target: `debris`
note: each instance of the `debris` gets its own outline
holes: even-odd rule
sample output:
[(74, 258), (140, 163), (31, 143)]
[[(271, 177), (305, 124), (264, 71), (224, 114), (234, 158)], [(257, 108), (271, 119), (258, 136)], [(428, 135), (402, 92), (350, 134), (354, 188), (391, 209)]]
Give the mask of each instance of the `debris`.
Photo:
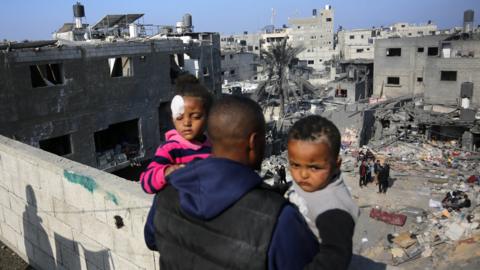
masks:
[(453, 223), (448, 226), (448, 230), (445, 232), (445, 236), (452, 240), (456, 241), (460, 239), (463, 235), (465, 231), (465, 228), (456, 223)]
[(392, 247), (391, 252), (394, 258), (400, 258), (404, 256), (405, 256), (405, 251), (404, 253), (403, 249), (399, 248), (393, 248)]
[(379, 209), (372, 208), (370, 212), (370, 216), (371, 218), (379, 220), (392, 225), (402, 226), (405, 224), (407, 217), (406, 215), (391, 213), (379, 210)]
[(403, 248), (407, 248), (411, 246), (417, 242), (417, 240), (411, 238), (411, 233), (409, 232), (403, 232), (393, 239), (393, 242)]
[(437, 200), (430, 199), (429, 202), (429, 207), (434, 208), (442, 208), (442, 203), (439, 201), (435, 201)]

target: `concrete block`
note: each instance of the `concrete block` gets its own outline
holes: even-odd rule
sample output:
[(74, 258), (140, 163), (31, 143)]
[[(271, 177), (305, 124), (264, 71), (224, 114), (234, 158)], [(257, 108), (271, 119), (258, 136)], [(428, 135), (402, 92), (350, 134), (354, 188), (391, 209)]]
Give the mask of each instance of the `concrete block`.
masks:
[(26, 203), (23, 199), (19, 197), (12, 193), (10, 193), (8, 194), (8, 198), (10, 201), (10, 206), (11, 210), (19, 215), (22, 215), (23, 212), (25, 212), (27, 204)]
[(18, 171), (17, 158), (10, 154), (3, 153), (2, 155), (2, 159), (3, 171), (7, 172), (11, 174), (16, 175), (18, 174)]
[(64, 195), (64, 199), (67, 204), (72, 205), (82, 210), (91, 211), (94, 209), (94, 205), (92, 192), (91, 192), (80, 184), (72, 183), (63, 179)]
[(39, 168), (40, 178), (40, 185), (42, 190), (48, 190), (48, 193), (52, 196), (56, 197), (58, 199), (63, 200), (65, 196), (64, 197), (63, 179), (63, 175), (60, 175), (60, 174), (53, 171), (49, 168)]
[(54, 234), (54, 238), (59, 240), (63, 240), (65, 241), (61, 241), (65, 247), (71, 249), (69, 250), (75, 251), (74, 245), (73, 245), (71, 241), (73, 238), (72, 228), (55, 217), (53, 216), (47, 216), (47, 218), (49, 226), (49, 230)]
[(55, 269), (56, 265), (55, 258), (50, 254), (46, 253), (39, 248), (34, 246), (34, 251), (35, 265), (37, 265), (41, 267), (41, 269)]
[(53, 212), (54, 210), (53, 202), (53, 198), (48, 190), (49, 189), (34, 189), (34, 195), (30, 195), (30, 197), (35, 197), (36, 202), (36, 206), (39, 212)]
[(27, 241), (38, 247), (40, 245), (38, 237), (38, 233), (39, 231), (36, 225), (33, 224), (25, 220), (24, 220), (22, 228), (23, 228), (23, 238)]
[(14, 212), (10, 209), (8, 208), (4, 208), (5, 225), (6, 224), (10, 226), (10, 227), (18, 233), (21, 234), (22, 231), (21, 226), (22, 225), (21, 221), (21, 217), (22, 213), (18, 214)]
[(6, 170), (2, 172), (3, 181), (0, 183), (0, 187), (2, 187), (8, 190), (9, 191), (11, 191), (13, 187), (12, 186), (13, 181), (15, 181), (14, 177), (13, 177), (11, 172)]
[(98, 267), (104, 268), (105, 262), (108, 261), (110, 255), (109, 249), (98, 242), (85, 235), (81, 233), (76, 233), (78, 234), (74, 234), (74, 241), (78, 244), (79, 250), (79, 256), (83, 258)]
[(138, 266), (134, 264), (129, 260), (114, 253), (112, 253), (111, 256), (111, 261), (112, 265), (115, 270), (128, 270), (139, 269), (143, 269), (143, 267), (141, 268)]
[[(138, 265), (142, 265), (142, 267), (146, 267), (148, 269), (153, 269), (154, 267), (153, 253), (146, 246), (144, 242), (144, 238), (135, 238), (130, 235), (123, 230), (119, 229), (114, 231), (114, 245), (112, 251), (118, 255), (129, 259), (129, 261), (133, 262)], [(144, 265), (148, 263), (150, 265)]]
[(41, 251), (55, 259), (56, 249), (56, 245), (54, 237), (51, 237), (44, 228), (40, 227), (39, 229), (38, 227), (38, 247), (39, 247)]
[(94, 212), (95, 216), (98, 220), (102, 222), (107, 223), (107, 216), (105, 203), (105, 199), (103, 194), (96, 192), (93, 193), (93, 194)]
[(9, 191), (3, 187), (0, 187), (0, 206), (2, 206), (6, 208), (11, 208), (9, 196)]
[(82, 231), (81, 224), (80, 219), (81, 221), (82, 211), (78, 208), (67, 204), (63, 201), (53, 198), (54, 214), (55, 217), (60, 220), (64, 223), (68, 225), (74, 230), (80, 232)]
[(34, 164), (30, 162), (22, 160), (19, 160), (17, 164), (18, 164), (18, 175), (19, 179), (28, 185), (30, 185), (35, 188), (39, 188), (40, 186), (40, 175), (38, 169), (38, 164)]
[(10, 245), (16, 248), (17, 246), (18, 240), (19, 238), (23, 238), (17, 231), (13, 230), (13, 228), (6, 223), (1, 223), (0, 226), (2, 234), (2, 236), (8, 243)]
[(106, 247), (113, 247), (113, 230), (116, 230), (115, 227), (112, 227), (98, 220), (97, 220), (95, 216), (87, 215), (83, 215), (81, 220), (82, 224), (82, 233), (88, 237), (95, 240), (97, 242)]

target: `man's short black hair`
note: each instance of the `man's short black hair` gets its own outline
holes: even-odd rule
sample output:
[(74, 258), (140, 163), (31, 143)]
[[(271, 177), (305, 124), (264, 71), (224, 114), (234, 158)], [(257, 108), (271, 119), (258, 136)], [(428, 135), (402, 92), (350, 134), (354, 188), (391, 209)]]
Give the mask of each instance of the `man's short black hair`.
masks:
[(183, 97), (194, 97), (199, 98), (202, 100), (204, 108), (208, 115), (213, 102), (213, 97), (210, 91), (206, 87), (202, 85), (196, 77), (190, 74), (185, 74), (178, 77), (175, 81), (175, 89), (176, 95), (179, 95)]
[(288, 136), (288, 141), (293, 140), (308, 141), (315, 142), (320, 141), (327, 143), (331, 149), (331, 153), (335, 159), (338, 157), (340, 149), (341, 141), (341, 136), (339, 131), (337, 127), (332, 122), (325, 118), (318, 115), (311, 115), (301, 119), (294, 124), (290, 130)]
[(228, 139), (247, 139), (249, 135), (253, 132), (265, 133), (265, 122), (262, 109), (256, 102), (249, 98), (245, 97), (229, 95), (225, 95), (216, 100), (211, 109), (207, 127), (209, 136), (212, 141), (218, 141)]

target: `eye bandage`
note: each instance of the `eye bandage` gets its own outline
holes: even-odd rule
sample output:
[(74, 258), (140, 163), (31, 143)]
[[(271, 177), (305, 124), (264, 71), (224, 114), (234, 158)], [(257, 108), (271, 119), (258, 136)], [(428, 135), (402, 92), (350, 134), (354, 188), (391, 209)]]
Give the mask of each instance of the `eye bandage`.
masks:
[(184, 104), (184, 100), (181, 95), (177, 95), (172, 99), (171, 104), (172, 117), (175, 119), (183, 114), (185, 109)]

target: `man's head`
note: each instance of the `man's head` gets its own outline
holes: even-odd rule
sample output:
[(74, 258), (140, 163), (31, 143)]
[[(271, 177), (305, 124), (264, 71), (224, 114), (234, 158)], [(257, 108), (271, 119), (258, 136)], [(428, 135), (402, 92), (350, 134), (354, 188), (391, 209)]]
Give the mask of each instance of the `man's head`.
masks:
[(262, 110), (258, 104), (252, 100), (244, 97), (234, 96), (224, 96), (215, 102), (210, 111), (207, 128), (208, 135), (213, 145), (212, 152), (213, 156), (227, 158), (242, 163), (255, 169), (260, 169), (263, 158), (265, 146), (265, 122)]
[(288, 139), (288, 155), (291, 173), (293, 178), (302, 189), (308, 192), (311, 192), (322, 189), (328, 185), (333, 175), (338, 172), (341, 164), (341, 158), (339, 157), (340, 143), (340, 133), (337, 127), (330, 121), (318, 115), (312, 115), (297, 121), (293, 126), (289, 132)]

